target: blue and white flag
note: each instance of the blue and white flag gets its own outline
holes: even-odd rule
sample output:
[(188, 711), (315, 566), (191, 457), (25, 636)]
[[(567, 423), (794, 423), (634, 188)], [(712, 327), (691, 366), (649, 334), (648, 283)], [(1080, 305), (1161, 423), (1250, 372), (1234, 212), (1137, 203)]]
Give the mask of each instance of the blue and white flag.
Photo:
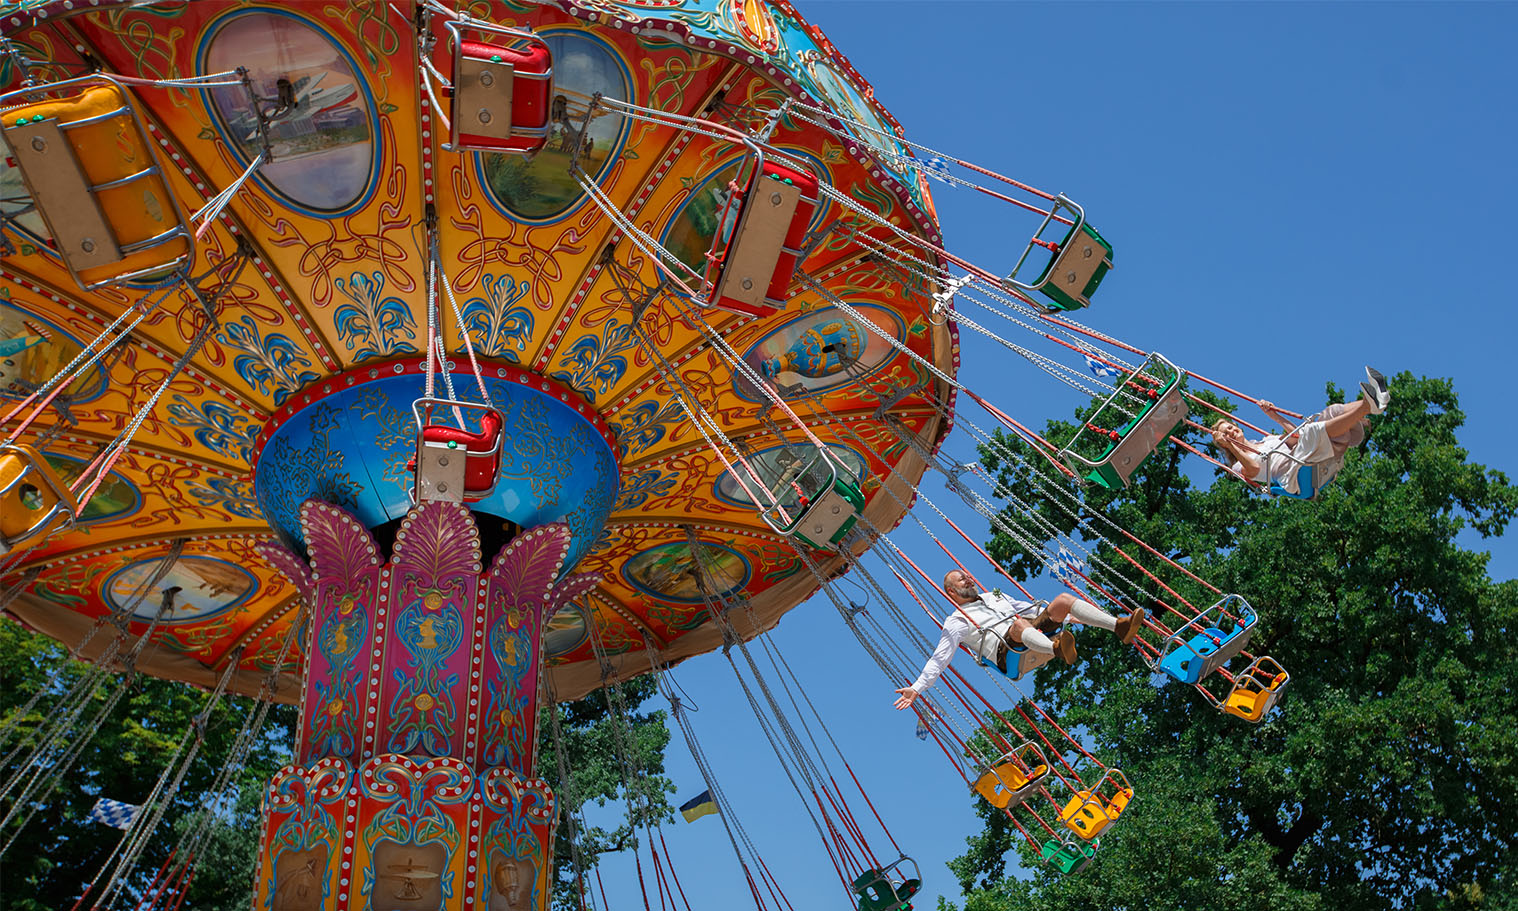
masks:
[(926, 176), (947, 184), (952, 187), (947, 161), (942, 156), (935, 156), (921, 162), (921, 169)]
[(1098, 377), (1102, 377), (1106, 376), (1113, 377), (1119, 376), (1120, 372), (1116, 369), (1086, 354), (1085, 359), (1091, 372)]
[(1058, 547), (1055, 565), (1051, 568), (1051, 572), (1062, 581), (1073, 584), (1075, 578), (1085, 573), (1087, 568), (1085, 563), (1062, 544)]
[(130, 828), (140, 809), (138, 806), (104, 798), (100, 798), (95, 805), (87, 815), (87, 819), (125, 830)]
[(929, 731), (923, 722), (921, 716), (918, 716), (916, 723), (915, 736), (920, 740), (925, 741), (929, 735)]

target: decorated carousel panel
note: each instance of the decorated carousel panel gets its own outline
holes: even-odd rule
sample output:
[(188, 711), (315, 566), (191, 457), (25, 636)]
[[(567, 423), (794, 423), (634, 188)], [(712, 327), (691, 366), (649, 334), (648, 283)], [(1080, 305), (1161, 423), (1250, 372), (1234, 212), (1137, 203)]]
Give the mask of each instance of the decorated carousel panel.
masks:
[[(0, 475), (7, 499), (0, 572), (12, 615), (103, 663), (120, 663), (122, 643), (90, 634), (108, 620), (151, 646), (127, 653), (136, 671), (302, 705), (298, 755), (267, 791), (260, 907), (544, 907), (556, 798), (536, 773), (538, 698), (570, 699), (605, 684), (763, 632), (844, 568), (853, 535), (893, 528), (905, 515), (929, 454), (948, 432), (956, 338), (932, 310), (933, 282), (904, 273), (880, 252), (938, 236), (926, 190), (865, 82), (783, 1), (475, 3), (112, 3), (12, 3), (3, 14), (4, 270), (0, 285), (0, 398), (8, 415)], [(849, 120), (792, 117), (789, 101)]]

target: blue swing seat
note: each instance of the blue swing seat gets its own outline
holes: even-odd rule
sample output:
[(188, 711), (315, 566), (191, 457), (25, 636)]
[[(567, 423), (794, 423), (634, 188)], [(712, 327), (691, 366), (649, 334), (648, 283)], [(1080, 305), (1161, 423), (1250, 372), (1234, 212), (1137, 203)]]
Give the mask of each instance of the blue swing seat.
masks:
[(1188, 623), (1172, 632), (1161, 644), (1159, 657), (1150, 665), (1156, 670), (1167, 674), (1182, 683), (1195, 684), (1223, 666), (1245, 647), (1257, 623), (1257, 615), (1245, 599), (1231, 593), (1200, 613)]
[(1270, 489), (1271, 493), (1276, 496), (1308, 500), (1314, 500), (1317, 494), (1316, 483), (1316, 473), (1313, 465), (1303, 465), (1298, 469), (1297, 478), (1299, 492), (1293, 493), (1279, 483), (1273, 482)]
[(1198, 682), (1207, 657), (1217, 651), (1221, 643), (1227, 641), (1230, 635), (1215, 627), (1211, 627), (1196, 635), (1186, 642), (1184, 646), (1169, 653), (1159, 662), (1159, 669), (1183, 683), (1194, 683)]
[(1020, 645), (1010, 645), (1008, 649), (1006, 670), (1002, 671), (993, 663), (978, 655), (974, 656), (977, 664), (999, 671), (1015, 682), (1053, 660), (1054, 654), (1037, 652)]

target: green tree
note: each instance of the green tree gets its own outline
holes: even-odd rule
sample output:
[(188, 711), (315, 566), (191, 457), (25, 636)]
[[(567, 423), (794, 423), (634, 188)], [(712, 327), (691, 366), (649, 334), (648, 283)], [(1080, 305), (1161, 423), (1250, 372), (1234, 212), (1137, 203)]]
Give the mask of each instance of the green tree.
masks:
[[(1403, 375), (1394, 380), (1393, 402), (1363, 451), (1351, 453), (1337, 481), (1314, 502), (1264, 498), (1219, 471), (1205, 488), (1186, 475), (1200, 463), (1174, 446), (1161, 447), (1124, 492), (1083, 491), (1089, 506), (1228, 592), (1244, 594), (1262, 617), (1250, 650), (1278, 658), (1294, 676), (1275, 713), (1258, 727), (1211, 709), (1190, 686), (1152, 683), (1134, 652), (1100, 636), (1080, 636), (1081, 661), (1069, 669), (1046, 668), (1036, 679), (1036, 699), (1091, 740), (1096, 754), (1126, 771), (1138, 796), (1085, 872), (1063, 878), (1038, 862), (1001, 817), (980, 805), (986, 824), (951, 866), (965, 891), (965, 909), (1325, 909), (1518, 909), (1518, 697), (1518, 582), (1490, 579), (1487, 554), (1465, 544), (1501, 535), (1518, 507), (1518, 491), (1502, 473), (1471, 461), (1456, 436), (1464, 420), (1451, 382)], [(1100, 520), (1077, 526), (1034, 482), (1066, 483), (1026, 447), (1008, 438), (1001, 443), (1027, 461), (1009, 460), (998, 446), (982, 448), (982, 462), (997, 472), (1009, 504), (1028, 503), (1060, 529), (1091, 540)], [(1209, 593), (1120, 538), (1116, 543), (1195, 605), (1210, 604)], [(1035, 561), (999, 532), (989, 549), (1024, 579), (1037, 570)], [(1103, 542), (1096, 581), (1117, 588), (1114, 566), (1133, 579), (1142, 574)], [(1032, 876), (1008, 873), (1008, 853), (1017, 848)], [(1046, 438), (1067, 439), (1075, 425), (1051, 422)], [(1163, 616), (1159, 601), (1149, 596), (1143, 606)]]
[[(52, 911), (70, 907), (112, 853), (124, 832), (85, 818), (98, 796), (140, 805), (149, 795), (194, 717), (205, 707), (208, 693), (173, 682), (138, 676), (121, 702), (105, 717), (56, 787), (37, 796), (31, 821), (17, 832), (15, 824), (3, 833), (5, 840), (18, 833), (4, 859), (4, 888), (0, 890), (0, 907), (8, 911)], [(89, 667), (71, 659), (59, 644), (5, 619), (0, 624), (0, 720), (11, 721), (34, 692), (47, 690), (7, 742), (7, 754), (20, 739), (24, 743), (60, 709), (56, 701)], [(142, 854), (133, 883), (140, 887), (160, 868), (225, 763), (244, 719), (254, 706), (250, 698), (223, 698), (207, 721), (205, 743), (163, 816), (178, 826), (164, 825)], [(223, 822), (256, 835), (256, 809), (262, 782), (287, 760), (294, 712), (290, 707), (281, 707), (271, 714), (263, 736), (254, 745), (238, 783), (237, 808)], [(226, 856), (235, 841), (220, 836), (208, 844), (190, 897), (196, 908), (247, 908), (253, 855)], [(80, 720), (82, 726), (107, 700), (120, 679), (112, 676), (98, 686)], [(15, 763), (0, 772), (6, 780), (16, 771)]]
[[(35, 815), (5, 855), (0, 911), (56, 911), (70, 907), (118, 843), (123, 832), (84, 818), (99, 796), (139, 804), (151, 791), (195, 715), (203, 708), (208, 694), (181, 683), (138, 677), (129, 694), (104, 721), (57, 788), (38, 801)], [(251, 906), (263, 785), (290, 758), (296, 714), (293, 706), (279, 706), (271, 714), (242, 774), (231, 807), (221, 811), (201, 851), (185, 906), (202, 911), (244, 911)], [(28, 715), (17, 719), (23, 737), (37, 730), (56, 707), (56, 699), (89, 668), (71, 659), (59, 644), (6, 619), (0, 621), (0, 721), (8, 723), (39, 688), (48, 690)], [(604, 690), (557, 707), (576, 803), (627, 801), (626, 779), (614, 748), (614, 730)], [(208, 722), (206, 742), (135, 869), (133, 884), (139, 888), (149, 882), (195, 819), (194, 812), (223, 765), (252, 700), (236, 697), (223, 700)], [(663, 773), (664, 751), (670, 738), (662, 713), (638, 711), (655, 690), (651, 677), (622, 685), (628, 725), (624, 733), (639, 799), (650, 819), (670, 819), (672, 785)], [(630, 816), (612, 830), (596, 827), (579, 834), (583, 862), (593, 864), (598, 855), (630, 848), (633, 825)], [(574, 871), (564, 822), (555, 845), (555, 894), (562, 907), (573, 906)], [(562, 795), (550, 725), (540, 724), (539, 773)], [(84, 716), (91, 717), (116, 686), (114, 678), (100, 686)], [(3, 753), (9, 753), (19, 736), (13, 732)], [(0, 768), (0, 781), (10, 777), (13, 768)]]

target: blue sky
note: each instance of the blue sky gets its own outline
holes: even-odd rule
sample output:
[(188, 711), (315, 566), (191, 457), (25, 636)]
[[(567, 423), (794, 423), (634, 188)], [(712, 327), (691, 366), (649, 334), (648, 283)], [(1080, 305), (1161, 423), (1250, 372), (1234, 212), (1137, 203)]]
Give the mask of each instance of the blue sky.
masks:
[[(795, 0), (869, 80), (912, 138), (1080, 202), (1114, 248), (1116, 267), (1081, 320), (1142, 349), (1161, 351), (1183, 366), (1302, 412), (1321, 405), (1325, 380), (1353, 389), (1364, 366), (1454, 378), (1468, 422), (1461, 436), (1475, 460), (1513, 474), (1510, 349), (1517, 337), (1512, 216), (1518, 206), (1511, 36), (1518, 33), (1518, 4), (914, 3)], [(823, 598), (788, 614), (773, 636), (903, 847), (924, 869), (924, 908), (940, 893), (956, 899), (958, 888), (943, 865), (978, 827), (970, 795), (936, 747), (913, 738), (911, 716), (890, 709), (891, 688)], [(725, 660), (711, 654), (685, 663), (675, 675), (700, 704), (692, 722), (741, 820), (796, 908), (843, 907), (844, 895), (814, 831), (756, 724)], [(981, 339), (966, 337), (961, 379), (1031, 427), (1071, 413), (1081, 397)], [(1032, 226), (1014, 210), (934, 185), (948, 248), (994, 272), (1009, 269)], [(697, 910), (750, 904), (718, 819), (709, 817), (665, 831), (684, 892)], [(616, 910), (641, 903), (630, 862), (610, 860), (601, 872)], [(704, 787), (678, 735), (668, 751), (681, 802)], [(1497, 579), (1515, 575), (1518, 550), (1512, 539), (1486, 543)], [(947, 563), (905, 525), (896, 539), (940, 575)], [(971, 442), (956, 430), (947, 452), (968, 460)], [(933, 477), (923, 490), (941, 505), (953, 499)], [(971, 516), (965, 530), (985, 539), (985, 522)]]

